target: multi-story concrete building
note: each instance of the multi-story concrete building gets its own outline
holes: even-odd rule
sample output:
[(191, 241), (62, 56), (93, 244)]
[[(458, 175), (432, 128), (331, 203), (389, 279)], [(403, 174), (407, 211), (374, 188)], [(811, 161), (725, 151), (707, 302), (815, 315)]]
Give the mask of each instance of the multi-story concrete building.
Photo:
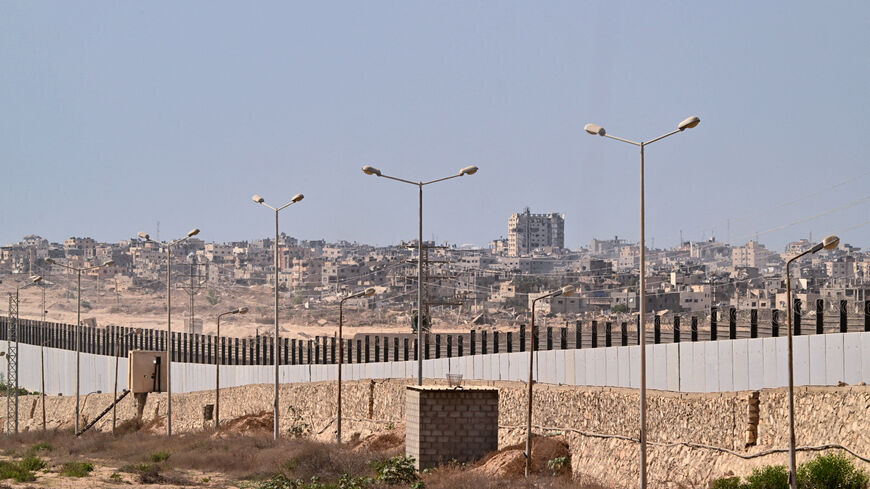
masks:
[(756, 241), (751, 241), (744, 246), (732, 248), (732, 265), (734, 268), (743, 267), (762, 268), (768, 264), (772, 254), (765, 246), (760, 244)]
[(508, 254), (512, 256), (526, 255), (536, 248), (564, 248), (564, 215), (559, 213), (539, 214), (532, 214), (527, 207), (524, 212), (512, 214), (509, 220)]

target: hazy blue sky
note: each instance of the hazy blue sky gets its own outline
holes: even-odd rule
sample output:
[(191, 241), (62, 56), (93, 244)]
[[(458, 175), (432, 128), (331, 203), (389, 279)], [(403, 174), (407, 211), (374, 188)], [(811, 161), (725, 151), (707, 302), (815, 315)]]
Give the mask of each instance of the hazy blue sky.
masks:
[(397, 176), (425, 180), (446, 176), (471, 163), (480, 166), (480, 173), (426, 188), (424, 236), (442, 241), (482, 244), (506, 234), (509, 214), (530, 206), (533, 212), (564, 212), (567, 247), (577, 247), (596, 237), (638, 238), (638, 154), (636, 148), (582, 132), (586, 122), (598, 122), (614, 135), (647, 140), (670, 130), (689, 114), (701, 116), (702, 125), (647, 148), (647, 238), (659, 247), (711, 234), (726, 239), (741, 243), (762, 231), (761, 240), (778, 249), (794, 238), (840, 232), (845, 242), (870, 248), (870, 95), (870, 2), (373, 2), (72, 2), (0, 1), (0, 243), (12, 243), (33, 232), (57, 242), (75, 234), (112, 242), (160, 227), (161, 238), (175, 238), (196, 225), (206, 241), (242, 240), (270, 235), (274, 216), (249, 199), (254, 192), (279, 205), (300, 191), (306, 200), (282, 212), (282, 231), (301, 238), (389, 244), (416, 236), (416, 188), (362, 174), (359, 167), (369, 163)]

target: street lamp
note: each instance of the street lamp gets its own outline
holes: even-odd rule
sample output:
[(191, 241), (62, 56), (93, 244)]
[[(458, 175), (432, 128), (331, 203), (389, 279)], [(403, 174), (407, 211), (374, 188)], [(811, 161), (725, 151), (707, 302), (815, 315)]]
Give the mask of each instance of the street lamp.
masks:
[(646, 294), (645, 287), (645, 209), (644, 186), (644, 154), (646, 146), (660, 140), (688, 129), (696, 127), (701, 121), (698, 117), (692, 116), (679, 123), (676, 130), (645, 142), (638, 142), (614, 136), (607, 134), (604, 128), (595, 124), (588, 124), (583, 128), (587, 133), (613, 139), (640, 147), (640, 239), (639, 318), (641, 327), (640, 342), (640, 461), (640, 489), (646, 489), (647, 485), (647, 432), (646, 413), (647, 409), (646, 382), (646, 338), (645, 305)]
[(529, 345), (529, 367), (528, 398), (527, 432), (526, 443), (526, 454), (525, 476), (528, 477), (531, 471), (532, 427), (532, 401), (534, 378), (533, 380), (534, 364), (535, 341), (536, 336), (535, 325), (535, 306), (537, 302), (542, 299), (560, 296), (569, 296), (573, 295), (575, 291), (575, 287), (571, 285), (567, 285), (558, 290), (548, 293), (536, 298), (532, 301), (531, 314), (531, 321)]
[(200, 231), (197, 227), (188, 232), (186, 236), (169, 242), (164, 242), (152, 239), (148, 233), (143, 232), (139, 232), (138, 235), (141, 239), (163, 245), (166, 249), (167, 263), (167, 317), (166, 344), (167, 400), (167, 435), (172, 436), (172, 407), (171, 384), (171, 366), (173, 349), (171, 333), (171, 251), (172, 247), (185, 241), (194, 236), (198, 235)]
[[(45, 380), (44, 357), (44, 348), (46, 340), (42, 340), (40, 343), (41, 377), (40, 399), (42, 414), (42, 427), (43, 431), (46, 431), (46, 419), (45, 396)], [(38, 275), (34, 275), (30, 277), (30, 282), (34, 284), (39, 283), (42, 290), (42, 322), (45, 323), (45, 282), (43, 282), (43, 277)]]
[(219, 429), (219, 409), (220, 403), (219, 399), (220, 391), (220, 382), (221, 352), (222, 354), (221, 345), (220, 320), (222, 316), (233, 314), (245, 314), (249, 311), (247, 307), (241, 307), (218, 315), (217, 318), (216, 345), (216, 377), (215, 400), (215, 427)]
[(260, 204), (274, 211), (275, 217), (274, 269), (274, 315), (275, 337), (273, 345), (274, 371), (275, 380), (274, 383), (274, 395), (273, 418), (274, 428), (273, 436), (276, 441), (279, 435), (279, 362), (278, 350), (279, 344), (279, 320), (278, 313), (279, 295), (278, 274), (279, 270), (278, 265), (279, 216), (279, 212), (287, 207), (304, 199), (304, 194), (295, 194), (289, 202), (280, 207), (276, 208), (266, 204), (262, 196), (256, 194), (251, 198), (255, 203)]
[(417, 332), (417, 346), (416, 350), (418, 361), (418, 385), (422, 385), (423, 367), (423, 357), (421, 350), (423, 343), (422, 331), (424, 322), (424, 312), (422, 295), (423, 245), (423, 216), (422, 212), (423, 206), (423, 186), (467, 175), (474, 175), (478, 170), (478, 166), (468, 166), (461, 169), (458, 174), (426, 182), (415, 182), (383, 174), (379, 169), (367, 165), (362, 167), (362, 171), (366, 174), (390, 179), (412, 185), (417, 186), (419, 190), (419, 212), (418, 257)]
[[(114, 373), (114, 396), (113, 398), (114, 402), (112, 406), (113, 411), (112, 426), (112, 434), (115, 435), (116, 431), (117, 410), (118, 398), (118, 375), (119, 359), (120, 341), (116, 341), (114, 351), (115, 358)], [(143, 328), (135, 328), (134, 330), (127, 333), (119, 338), (126, 338), (143, 332)], [(128, 360), (128, 373), (130, 368), (130, 364)]]
[(820, 243), (788, 260), (786, 264), (787, 286), (788, 330), (788, 380), (789, 432), (789, 483), (791, 489), (797, 489), (796, 470), (796, 444), (794, 414), (794, 375), (793, 352), (793, 336), (792, 325), (793, 317), (790, 266), (796, 260), (808, 254), (814, 254), (822, 249), (831, 250), (837, 248), (840, 240), (837, 236), (833, 235), (827, 237)]
[(75, 433), (79, 435), (80, 423), (80, 361), (81, 339), (81, 275), (83, 271), (88, 271), (100, 268), (114, 265), (114, 260), (109, 260), (99, 265), (81, 268), (59, 263), (51, 258), (46, 258), (45, 262), (51, 265), (57, 265), (77, 273), (77, 315), (75, 339), (76, 351), (76, 367), (75, 371), (76, 375)]
[(375, 292), (375, 288), (368, 288), (363, 291), (358, 292), (347, 296), (341, 299), (339, 303), (339, 320), (338, 339), (339, 347), (338, 368), (337, 409), (337, 432), (336, 439), (338, 444), (341, 444), (341, 432), (342, 424), (341, 420), (342, 410), (342, 373), (343, 351), (343, 338), (342, 334), (343, 318), (343, 305), (346, 300), (354, 298), (364, 297), (371, 297)]

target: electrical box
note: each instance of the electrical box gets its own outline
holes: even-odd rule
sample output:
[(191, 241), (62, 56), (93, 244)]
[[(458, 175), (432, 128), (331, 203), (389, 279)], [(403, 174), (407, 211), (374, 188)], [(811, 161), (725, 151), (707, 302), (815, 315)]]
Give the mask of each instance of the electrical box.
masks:
[(167, 373), (166, 364), (166, 351), (152, 351), (134, 350), (129, 352), (129, 369), (128, 384), (133, 394), (155, 392), (166, 392)]

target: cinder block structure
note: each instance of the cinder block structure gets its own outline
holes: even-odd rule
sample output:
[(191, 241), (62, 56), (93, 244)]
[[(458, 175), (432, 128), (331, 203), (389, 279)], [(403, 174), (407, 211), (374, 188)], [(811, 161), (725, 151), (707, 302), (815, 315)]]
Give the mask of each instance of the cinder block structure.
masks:
[(438, 465), (453, 460), (460, 462), (473, 461), (498, 448), (498, 415), (499, 393), (497, 388), (477, 387), (456, 388), (443, 386), (408, 386), (406, 392), (406, 455), (414, 457), (418, 470)]

